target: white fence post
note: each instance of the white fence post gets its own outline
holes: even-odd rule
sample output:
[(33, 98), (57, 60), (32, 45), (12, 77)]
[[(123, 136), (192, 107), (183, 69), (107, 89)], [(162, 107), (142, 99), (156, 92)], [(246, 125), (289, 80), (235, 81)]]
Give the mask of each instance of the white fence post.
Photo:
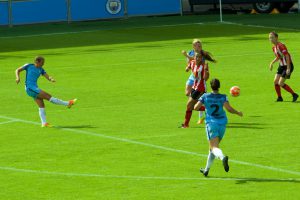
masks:
[(71, 0), (67, 0), (67, 21), (69, 25), (72, 21), (71, 10)]
[[(220, 22), (223, 22), (222, 9), (222, 0), (219, 0), (220, 14)], [(300, 0), (299, 0), (299, 1), (300, 1)]]
[(9, 27), (12, 27), (13, 26), (13, 22), (12, 9), (12, 0), (8, 0), (8, 23)]

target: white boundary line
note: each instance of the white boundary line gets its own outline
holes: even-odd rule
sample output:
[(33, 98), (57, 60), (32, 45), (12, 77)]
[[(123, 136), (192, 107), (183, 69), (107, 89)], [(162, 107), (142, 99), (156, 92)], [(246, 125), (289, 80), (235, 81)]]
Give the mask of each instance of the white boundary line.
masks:
[[(100, 29), (86, 30), (78, 31), (74, 31), (58, 32), (50, 33), (38, 34), (10, 36), (4, 36), (0, 37), (0, 39), (22, 38), (32, 37), (45, 36), (60, 35), (71, 34), (84, 33), (88, 33), (100, 31), (111, 30), (116, 30), (113, 28), (104, 28)], [(167, 27), (182, 26), (191, 25), (201, 25), (214, 24), (218, 24), (218, 22), (208, 22), (204, 23), (198, 22), (200, 23), (192, 23), (172, 24), (159, 25), (147, 26), (137, 26), (135, 27), (119, 28), (123, 30), (138, 29), (152, 28)], [(300, 31), (300, 29), (287, 28), (281, 27), (264, 26), (260, 25), (254, 25), (238, 23), (232, 22), (224, 21), (219, 24), (237, 25), (240, 26), (245, 26), (259, 28), (267, 28), (287, 30), (296, 31)]]
[[(120, 63), (105, 64), (91, 65), (86, 65), (85, 68), (91, 69), (95, 68), (111, 66), (131, 65), (138, 64), (158, 63), (166, 62), (170, 62), (185, 61), (184, 66), (186, 63), (187, 62), (183, 59), (175, 58), (177, 59), (160, 59), (144, 61), (136, 61)], [(224, 55), (214, 56), (219, 58), (236, 57), (250, 56), (261, 55), (272, 55), (269, 53), (265, 52), (262, 52), (258, 53), (250, 53), (240, 54)], [(81, 66), (74, 64), (76, 65), (66, 66), (57, 66), (56, 65), (57, 69), (61, 70), (73, 68), (76, 66)], [(9, 73), (11, 73), (11, 71), (2, 71), (0, 74)], [(296, 53), (299, 51), (295, 51), (292, 53)]]
[(194, 181), (192, 180), (201, 181), (214, 181), (218, 180), (223, 181), (264, 181), (269, 182), (267, 181), (282, 182), (294, 182), (300, 182), (300, 179), (294, 178), (290, 178), (284, 179), (278, 178), (230, 178), (232, 177), (225, 178), (209, 177), (205, 178), (185, 177), (175, 177), (153, 176), (140, 176), (118, 175), (104, 175), (100, 174), (80, 173), (61, 172), (47, 171), (41, 170), (23, 169), (11, 167), (6, 167), (0, 166), (0, 170), (6, 171), (19, 172), (37, 174), (50, 175), (59, 176), (80, 177), (85, 177), (106, 178), (126, 179), (143, 180), (185, 180), (190, 181), (188, 180)]
[(299, 33), (300, 29), (286, 28), (282, 27), (270, 26), (256, 25), (246, 24), (231, 22), (227, 22), (223, 21), (222, 23), (224, 24), (233, 25), (244, 26), (258, 28), (273, 29), (279, 29), (293, 31), (298, 31)]
[[(40, 34), (23, 35), (15, 36), (6, 36), (0, 37), (0, 39), (20, 38), (34, 37), (39, 36), (43, 36), (62, 35), (68, 34), (87, 33), (101, 31), (114, 30), (117, 28), (103, 28), (101, 29), (86, 30), (78, 31), (72, 31), (48, 33)], [(171, 24), (161, 25), (145, 26), (141, 26), (122, 28), (118, 28), (122, 30), (139, 29), (151, 28), (168, 27), (182, 26), (191, 25), (202, 25), (205, 23), (185, 23), (181, 24)]]
[[(68, 128), (60, 128), (60, 130), (62, 130), (78, 134), (93, 136), (119, 141), (132, 144), (140, 145), (162, 150), (173, 152), (190, 155), (198, 156), (207, 158), (207, 155), (194, 152), (167, 147), (143, 142), (141, 142), (129, 139), (117, 137), (115, 136), (111, 136), (99, 133), (81, 130), (77, 130)], [(296, 171), (289, 170), (258, 164), (247, 162), (242, 161), (234, 160), (231, 159), (230, 162), (248, 166), (250, 166), (273, 171), (280, 172), (288, 174), (296, 175), (300, 176), (300, 172)], [(40, 125), (40, 123), (10, 117), (2, 116), (0, 114), (0, 118), (11, 120), (17, 120), (17, 121), (29, 124)]]
[(8, 121), (0, 122), (0, 125), (6, 124), (16, 122), (19, 120), (10, 120)]

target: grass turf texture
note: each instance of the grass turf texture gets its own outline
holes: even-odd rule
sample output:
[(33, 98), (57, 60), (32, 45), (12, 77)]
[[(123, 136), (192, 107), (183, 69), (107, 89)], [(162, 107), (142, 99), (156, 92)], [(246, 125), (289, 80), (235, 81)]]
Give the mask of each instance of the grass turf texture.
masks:
[[(299, 103), (291, 103), (291, 96), (283, 90), (284, 103), (275, 103), (276, 96), (272, 83), (275, 71), (268, 71), (268, 66), (273, 57), (267, 34), (274, 29), (215, 23), (182, 25), (165, 27), (150, 27), (169, 24), (203, 22), (201, 15), (187, 17), (145, 18), (120, 21), (74, 23), (73, 25), (56, 24), (21, 26), (10, 29), (1, 27), (0, 34), (10, 38), (0, 38), (1, 47), (0, 62), (1, 107), (0, 128), (0, 175), (1, 199), (183, 199), (252, 199), (256, 198), (268, 199), (299, 198), (300, 170), (298, 138)], [(221, 92), (228, 94), (230, 86), (237, 85), (241, 88), (241, 96), (237, 98), (229, 97), (231, 104), (244, 112), (245, 116), (241, 118), (228, 114), (229, 122), (225, 138), (220, 145), (224, 152), (233, 160), (229, 173), (225, 173), (219, 160), (215, 161), (210, 173), (210, 178), (204, 179), (198, 169), (205, 166), (208, 147), (203, 125), (196, 125), (197, 116), (194, 112), (190, 129), (177, 129), (184, 117), (185, 106), (187, 99), (184, 95), (184, 87), (189, 74), (184, 72), (185, 62), (179, 50), (191, 48), (192, 38), (202, 38), (204, 48), (213, 53), (219, 63), (210, 65), (211, 77), (218, 77), (221, 81)], [(58, 81), (53, 84), (41, 78), (38, 86), (53, 95), (62, 99), (79, 98), (78, 104), (70, 110), (66, 108), (46, 103), (47, 120), (59, 128), (41, 128), (39, 124), (38, 110), (32, 99), (26, 96), (23, 84), (17, 86), (14, 81), (14, 72), (15, 68), (32, 60), (36, 54), (44, 55), (46, 59), (45, 70)], [(295, 70), (291, 79), (287, 83), (299, 92), (299, 67), (300, 37), (298, 31), (281, 28), (277, 28), (281, 40), (286, 43), (294, 59)], [(243, 19), (232, 16), (224, 16), (231, 21), (248, 24), (273, 26), (274, 19), (266, 15), (260, 15), (250, 19), (247, 15)], [(275, 15), (278, 27), (298, 28), (299, 15)], [(91, 32), (22, 37), (15, 38), (9, 37), (44, 33), (95, 30), (106, 29)], [(28, 120), (6, 123), (11, 120), (4, 117)], [(24, 83), (25, 74), (21, 75)], [(248, 163), (237, 163), (243, 161)]]

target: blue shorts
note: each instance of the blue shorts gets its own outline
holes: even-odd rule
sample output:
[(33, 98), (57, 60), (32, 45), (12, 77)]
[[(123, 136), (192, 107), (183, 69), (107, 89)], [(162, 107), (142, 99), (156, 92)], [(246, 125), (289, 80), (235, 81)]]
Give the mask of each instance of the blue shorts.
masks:
[(222, 125), (214, 123), (209, 123), (205, 125), (207, 126), (206, 127), (207, 139), (210, 140), (214, 138), (219, 137), (220, 140), (224, 137), (226, 128), (226, 125)]
[(35, 99), (36, 99), (38, 95), (41, 91), (38, 87), (25, 87), (25, 88), (27, 95)]
[(194, 84), (195, 78), (193, 74), (191, 74), (188, 79), (186, 83), (186, 85), (191, 86), (195, 85)]

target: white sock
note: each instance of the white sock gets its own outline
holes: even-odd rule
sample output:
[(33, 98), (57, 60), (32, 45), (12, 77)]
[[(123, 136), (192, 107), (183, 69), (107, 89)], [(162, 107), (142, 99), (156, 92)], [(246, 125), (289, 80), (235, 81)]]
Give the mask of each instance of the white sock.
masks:
[(42, 124), (42, 125), (46, 123), (46, 115), (45, 108), (39, 108), (39, 114)]
[(51, 97), (49, 101), (54, 104), (68, 106), (69, 104), (69, 102), (68, 101), (64, 101), (56, 98), (55, 97)]
[(213, 163), (214, 159), (215, 159), (215, 155), (210, 151), (209, 152), (206, 165), (205, 170), (206, 171), (208, 171)]
[(199, 111), (199, 119), (202, 119), (204, 115), (204, 111)]
[(222, 150), (219, 148), (214, 148), (213, 147), (212, 152), (215, 156), (221, 160), (224, 160), (222, 159), (226, 156), (224, 156)]

